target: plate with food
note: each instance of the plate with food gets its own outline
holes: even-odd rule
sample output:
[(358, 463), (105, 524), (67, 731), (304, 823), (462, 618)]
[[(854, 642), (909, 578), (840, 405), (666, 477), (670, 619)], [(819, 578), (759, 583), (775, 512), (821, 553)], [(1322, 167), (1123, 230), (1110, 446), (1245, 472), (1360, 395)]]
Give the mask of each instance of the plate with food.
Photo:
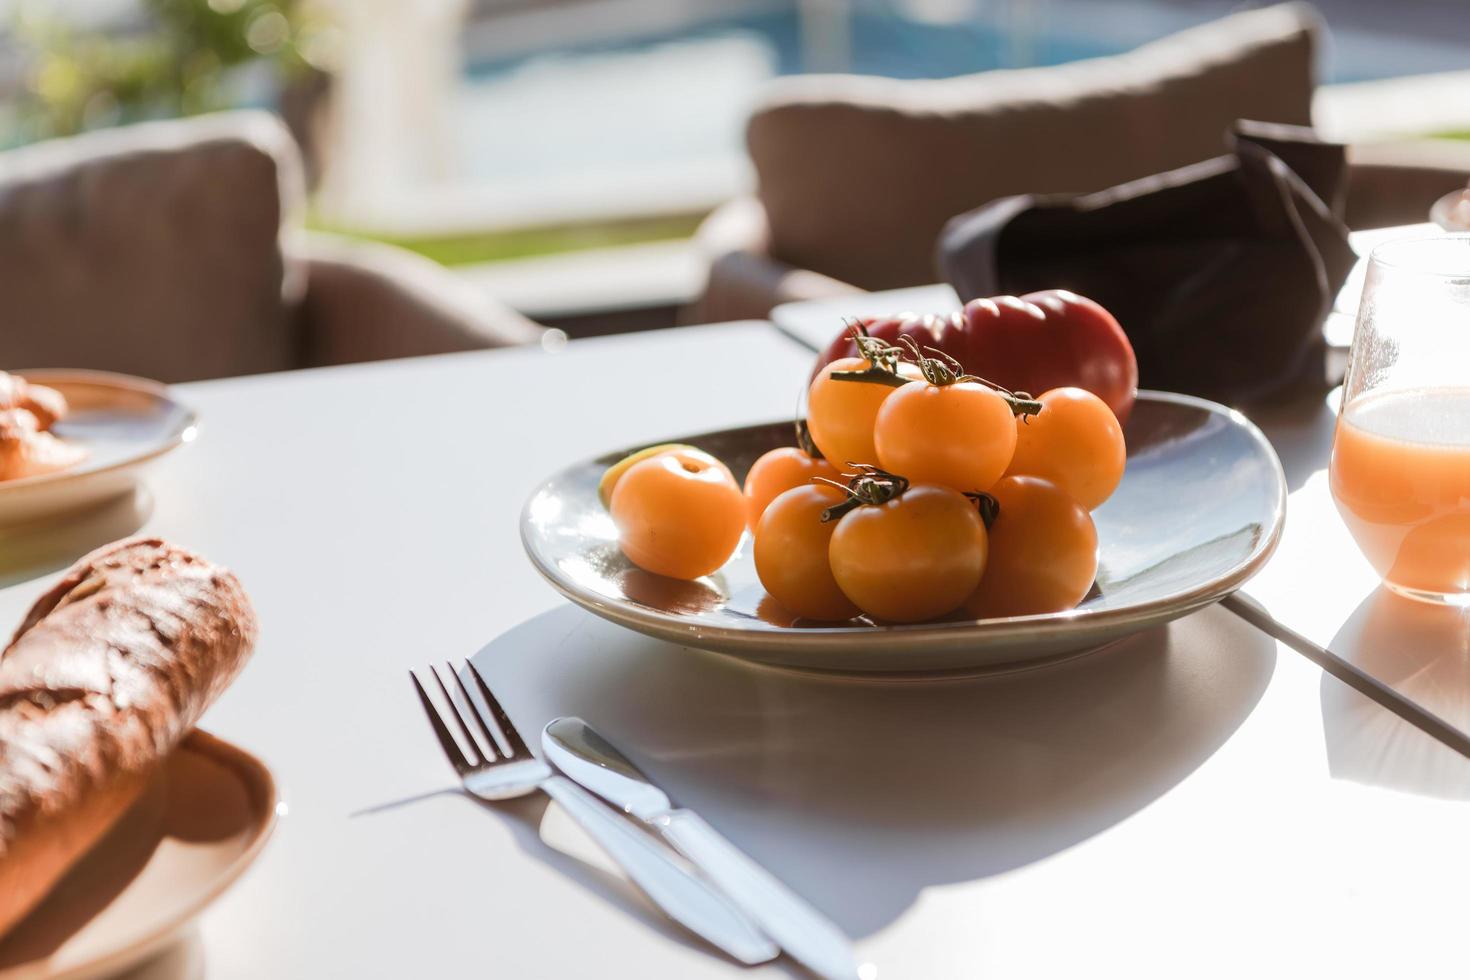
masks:
[[(521, 522), (523, 545), (536, 568), (565, 596), (598, 615), (651, 636), (771, 665), (848, 673), (968, 673), (1031, 666), (1091, 650), (1219, 600), (1243, 584), (1271, 556), (1285, 518), (1286, 484), (1279, 460), (1261, 432), (1236, 411), (1196, 397), (1136, 389), (1136, 365), (1121, 329), (1099, 306), (1096, 315), (1068, 320), (1108, 335), (1087, 341), (1049, 334), (1055, 349), (1094, 354), (1031, 362), (993, 357), (985, 379), (944, 347), (944, 329), (889, 330), (862, 324), (821, 356), (807, 386), (805, 419), (681, 436), (656, 445), (627, 447), (568, 467), (543, 483), (528, 500)], [(1016, 317), (1018, 331), (1046, 322), (1003, 299), (977, 316)]]
[(90, 371), (37, 370), (14, 374), (0, 373), (0, 527), (17, 525), (76, 510), (126, 493), (136, 486), (140, 470), (152, 460), (193, 439), (198, 429), (194, 412), (174, 399), (165, 385), (130, 376)]
[(146, 537), (110, 545), (82, 559), (34, 605), (0, 658), (0, 979), (100, 977), (129, 967), (161, 949), (252, 862), (264, 846), (277, 815), (277, 797), (270, 773), (259, 759), (194, 727), (203, 711), (231, 681), (250, 654), (258, 627), (249, 600), (232, 574), (179, 547)]
[(117, 825), (55, 886), (44, 901), (0, 941), (0, 980), (101, 977), (112, 975), (152, 956), (178, 937), (187, 924), (251, 864), (268, 840), (276, 819), (277, 796), (270, 772), (260, 759), (197, 728), (179, 745)]

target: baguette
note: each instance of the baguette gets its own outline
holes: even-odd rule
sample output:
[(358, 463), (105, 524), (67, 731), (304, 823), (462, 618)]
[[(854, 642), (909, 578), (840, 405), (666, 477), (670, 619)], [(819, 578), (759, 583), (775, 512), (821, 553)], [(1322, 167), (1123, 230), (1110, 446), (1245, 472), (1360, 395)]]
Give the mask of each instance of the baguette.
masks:
[(33, 606), (0, 658), (0, 937), (35, 907), (74, 863), (105, 834), (137, 798), (153, 772), (240, 670), (252, 647), (258, 628), (250, 601), (233, 575), (189, 552), (150, 537), (110, 544), (82, 559)]

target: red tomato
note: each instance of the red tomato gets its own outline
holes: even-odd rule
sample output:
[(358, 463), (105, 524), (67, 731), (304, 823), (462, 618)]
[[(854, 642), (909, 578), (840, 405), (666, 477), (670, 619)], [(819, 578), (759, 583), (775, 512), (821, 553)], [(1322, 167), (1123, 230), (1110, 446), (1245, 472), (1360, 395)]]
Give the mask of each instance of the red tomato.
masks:
[[(1012, 390), (1035, 394), (1058, 387), (1079, 386), (1099, 396), (1124, 423), (1135, 399), (1138, 382), (1137, 361), (1128, 338), (1112, 315), (1094, 301), (1065, 290), (1049, 290), (1018, 297), (1006, 296), (973, 300), (959, 313), (946, 316), (906, 314), (864, 321), (870, 335), (894, 344), (907, 334), (922, 347), (934, 347), (957, 359), (966, 371)], [(817, 370), (834, 359), (855, 354), (850, 328), (845, 330), (818, 359)]]

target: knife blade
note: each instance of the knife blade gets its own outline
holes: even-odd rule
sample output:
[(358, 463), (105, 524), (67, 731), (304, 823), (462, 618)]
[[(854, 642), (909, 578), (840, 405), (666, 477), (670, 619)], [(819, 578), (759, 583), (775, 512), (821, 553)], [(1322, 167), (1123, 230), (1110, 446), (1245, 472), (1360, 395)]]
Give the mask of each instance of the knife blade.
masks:
[(573, 780), (652, 828), (687, 858), (792, 957), (815, 974), (829, 980), (855, 980), (870, 973), (857, 967), (850, 940), (839, 928), (692, 811), (675, 806), (668, 796), (628, 759), (580, 718), (564, 717), (548, 722), (541, 737), (546, 758)]

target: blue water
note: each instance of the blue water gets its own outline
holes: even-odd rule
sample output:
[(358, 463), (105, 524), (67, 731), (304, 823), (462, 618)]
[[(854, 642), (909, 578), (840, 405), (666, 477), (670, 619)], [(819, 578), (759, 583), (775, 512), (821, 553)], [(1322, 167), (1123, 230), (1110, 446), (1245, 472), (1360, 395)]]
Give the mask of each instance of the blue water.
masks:
[[(841, 68), (846, 72), (901, 78), (941, 78), (1004, 67), (1057, 64), (1120, 52), (1130, 47), (1049, 32), (1031, 40), (1019, 51), (996, 26), (979, 23), (933, 24), (915, 21), (889, 12), (857, 12), (850, 17), (850, 61)], [(676, 30), (643, 35), (638, 38), (565, 46), (554, 52), (557, 56), (632, 54), (674, 43), (708, 41), (732, 37), (756, 39), (771, 53), (778, 76), (831, 69), (803, 62), (798, 15), (793, 10), (713, 19)], [(537, 52), (512, 58), (472, 61), (468, 73), (475, 80), (487, 80), (516, 70), (552, 52)]]
[[(605, 199), (637, 183), (657, 189), (661, 180), (694, 176), (716, 194), (735, 193), (742, 185), (744, 122), (771, 77), (833, 71), (908, 79), (943, 78), (995, 69), (1051, 65), (1119, 53), (1228, 11), (1229, 0), (1200, 0), (1192, 3), (1098, 2), (1062, 7), (1039, 3), (1033, 28), (1015, 32), (979, 13), (945, 24), (916, 20), (898, 0), (857, 0), (848, 7), (846, 40), (839, 47), (840, 64), (807, 64), (798, 13), (792, 8), (740, 13), (614, 40), (563, 43), (509, 57), (477, 58), (471, 50), (455, 128), (459, 172), (466, 180), (517, 194), (544, 193), (544, 181), (580, 182), (594, 176), (605, 183)], [(1330, 12), (1340, 26), (1323, 53), (1323, 81), (1351, 81), (1470, 67), (1470, 36), (1387, 35), (1353, 22), (1345, 6)], [(1003, 5), (972, 3), (969, 10), (984, 12)], [(1349, 5), (1360, 0), (1319, 0), (1323, 6)]]
[[(1177, 7), (1170, 18), (1134, 13), (1113, 20), (1116, 37), (1101, 38), (1070, 34), (1052, 22), (1017, 40), (997, 25), (977, 20), (938, 24), (919, 21), (903, 15), (885, 0), (855, 5), (848, 21), (851, 32), (851, 59), (840, 71), (898, 78), (941, 78), (999, 68), (1058, 64), (1086, 58), (1115, 54), (1164, 36), (1190, 23), (1205, 23), (1223, 11), (1204, 7), (1181, 15)], [(832, 70), (832, 66), (804, 64), (798, 14), (793, 10), (723, 17), (634, 38), (572, 45), (496, 60), (476, 60), (471, 52), (469, 75), (476, 79), (492, 78), (549, 55), (631, 54), (673, 43), (740, 37), (757, 40), (772, 54), (777, 75)], [(1470, 68), (1470, 31), (1460, 36), (1405, 35), (1388, 37), (1371, 28), (1344, 20), (1342, 29), (1328, 41), (1322, 64), (1323, 82), (1352, 82), (1410, 74)]]

